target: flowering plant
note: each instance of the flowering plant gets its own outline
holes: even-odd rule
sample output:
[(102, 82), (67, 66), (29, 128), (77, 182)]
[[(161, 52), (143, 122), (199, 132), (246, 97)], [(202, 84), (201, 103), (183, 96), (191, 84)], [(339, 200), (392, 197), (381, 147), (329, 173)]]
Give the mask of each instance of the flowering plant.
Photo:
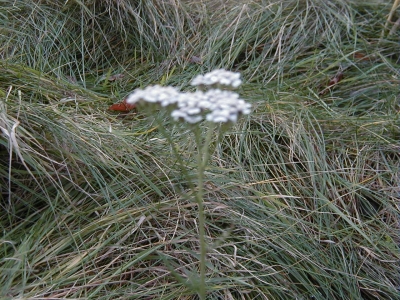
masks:
[[(208, 163), (209, 159), (215, 148), (217, 143), (215, 143), (213, 149), (211, 149), (212, 140), (215, 135), (214, 131), (219, 126), (217, 137), (220, 138), (227, 127), (232, 124), (238, 121), (239, 117), (250, 113), (251, 105), (247, 103), (236, 93), (229, 89), (236, 88), (242, 83), (239, 73), (218, 69), (204, 75), (199, 75), (194, 78), (191, 83), (192, 86), (198, 86), (199, 90), (192, 92), (180, 92), (174, 87), (163, 87), (158, 85), (146, 87), (145, 89), (137, 89), (125, 99), (128, 104), (140, 106), (159, 106), (167, 108), (171, 112), (171, 116), (174, 120), (186, 122), (189, 126), (190, 130), (194, 133), (197, 146), (197, 189), (195, 193), (195, 198), (198, 206), (198, 210), (200, 250), (200, 279), (198, 291), (200, 299), (205, 299), (206, 295), (205, 270), (207, 246), (205, 239), (205, 221), (203, 197), (204, 189), (203, 184), (205, 169)], [(203, 136), (200, 126), (196, 126), (202, 121), (207, 121), (209, 125), (207, 129), (207, 133)], [(172, 142), (165, 130), (160, 126), (162, 132), (172, 144)]]
[(251, 105), (239, 98), (237, 93), (231, 91), (218, 89), (223, 86), (238, 87), (241, 83), (240, 74), (224, 70), (216, 70), (204, 75), (199, 75), (192, 81), (191, 85), (196, 86), (209, 86), (218, 88), (212, 88), (205, 92), (199, 91), (188, 93), (182, 93), (173, 87), (163, 87), (158, 85), (146, 87), (144, 90), (138, 89), (127, 97), (126, 102), (133, 105), (148, 103), (158, 104), (164, 107), (171, 106), (175, 107), (170, 115), (176, 120), (182, 120), (192, 124), (197, 123), (205, 119), (210, 122), (219, 123), (236, 122), (241, 114), (249, 114)]

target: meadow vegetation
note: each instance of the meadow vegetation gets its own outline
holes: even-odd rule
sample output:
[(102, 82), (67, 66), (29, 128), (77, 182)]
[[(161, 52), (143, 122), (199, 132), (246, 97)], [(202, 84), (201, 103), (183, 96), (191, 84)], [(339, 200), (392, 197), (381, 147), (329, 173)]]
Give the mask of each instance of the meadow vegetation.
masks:
[(197, 144), (192, 134), (161, 111), (154, 113), (163, 124), (154, 123), (154, 117), (139, 110), (122, 113), (107, 110), (111, 104), (119, 102), (135, 89), (155, 84), (174, 86), (183, 91), (193, 91), (189, 81), (197, 75), (221, 68), (242, 73), (243, 85), (236, 91), (252, 105), (252, 113), (242, 118), (217, 141), (204, 175), (205, 238), (207, 242), (206, 285), (208, 299), (400, 299), (399, 205), (400, 195), (400, 93), (400, 25), (399, 1), (289, 0), (147, 0), (84, 0), (2, 0), (0, 10), (0, 299), (199, 299), (199, 237), (198, 206), (193, 199)]

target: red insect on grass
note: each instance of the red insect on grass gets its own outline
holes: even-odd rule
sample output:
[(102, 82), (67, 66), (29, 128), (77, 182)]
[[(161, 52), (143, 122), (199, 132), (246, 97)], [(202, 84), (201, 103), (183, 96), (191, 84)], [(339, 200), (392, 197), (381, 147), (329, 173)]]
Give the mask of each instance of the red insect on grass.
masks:
[(116, 103), (112, 105), (108, 108), (108, 110), (122, 112), (128, 112), (136, 108), (136, 105), (134, 104), (130, 104), (126, 102), (126, 97), (122, 102), (118, 103)]

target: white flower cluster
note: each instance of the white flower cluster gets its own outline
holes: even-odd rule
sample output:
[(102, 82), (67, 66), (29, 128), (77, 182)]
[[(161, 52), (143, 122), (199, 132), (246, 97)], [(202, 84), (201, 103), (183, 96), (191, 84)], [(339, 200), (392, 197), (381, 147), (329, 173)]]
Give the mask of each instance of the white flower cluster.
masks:
[(141, 101), (152, 103), (157, 103), (164, 107), (177, 102), (178, 98), (181, 94), (176, 88), (168, 86), (167, 87), (163, 87), (159, 85), (149, 86), (144, 89), (145, 90), (137, 89), (127, 97), (126, 102), (130, 104), (135, 104)]
[(200, 91), (197, 91), (193, 93), (182, 93), (177, 104), (177, 109), (171, 112), (171, 116), (176, 120), (182, 119), (187, 122), (192, 124), (197, 123), (203, 120), (203, 114), (204, 110), (208, 109), (210, 105), (209, 100), (204, 93)]
[(200, 85), (204, 85), (208, 86), (215, 85), (231, 86), (235, 88), (239, 86), (242, 82), (240, 78), (240, 73), (237, 73), (229, 71), (222, 69), (218, 69), (204, 75), (198, 75), (192, 80), (191, 85), (195, 86)]
[(222, 122), (222, 123), (231, 122), (237, 122), (239, 116), (243, 114), (249, 114), (250, 112), (251, 104), (247, 103), (242, 99), (240, 99), (238, 94), (234, 92), (221, 90), (217, 89), (213, 89), (206, 92), (210, 103), (212, 103), (209, 109), (211, 112), (206, 116), (206, 120), (217, 123)]
[[(176, 120), (183, 120), (191, 124), (197, 123), (205, 119), (210, 122), (219, 123), (236, 122), (241, 114), (249, 114), (251, 105), (242, 100), (236, 92), (217, 89), (211, 89), (206, 92), (198, 91), (191, 93), (182, 93), (172, 87), (162, 87), (158, 85), (148, 87), (143, 90), (137, 90), (128, 96), (127, 103), (134, 104), (142, 101), (150, 103), (157, 103), (164, 107), (172, 105), (175, 108), (170, 115)], [(192, 85), (200, 84), (205, 85), (216, 83), (237, 87), (241, 82), (239, 73), (235, 73), (223, 70), (216, 70), (203, 76), (198, 76), (192, 81)]]

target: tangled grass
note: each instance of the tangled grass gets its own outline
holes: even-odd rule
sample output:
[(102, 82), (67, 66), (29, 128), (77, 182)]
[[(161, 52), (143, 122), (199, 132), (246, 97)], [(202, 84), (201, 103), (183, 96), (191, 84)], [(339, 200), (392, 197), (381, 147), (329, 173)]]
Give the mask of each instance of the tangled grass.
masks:
[[(227, 132), (212, 157), (212, 163), (205, 173), (204, 195), (206, 219), (208, 299), (399, 299), (399, 83), (398, 3), (317, 0), (263, 1), (6, 1), (0, 10), (0, 46), (0, 214), (0, 299), (197, 299), (199, 245), (197, 207), (191, 199), (190, 179), (195, 172), (195, 141), (165, 116), (165, 127), (187, 167), (188, 173), (183, 173), (159, 127), (139, 111), (123, 115), (107, 111), (108, 105), (119, 101), (135, 88), (155, 83), (172, 85), (189, 91), (188, 80), (215, 67), (241, 71), (245, 84), (239, 92), (256, 107), (252, 114)], [(328, 82), (341, 73), (344, 77), (331, 87)]]

